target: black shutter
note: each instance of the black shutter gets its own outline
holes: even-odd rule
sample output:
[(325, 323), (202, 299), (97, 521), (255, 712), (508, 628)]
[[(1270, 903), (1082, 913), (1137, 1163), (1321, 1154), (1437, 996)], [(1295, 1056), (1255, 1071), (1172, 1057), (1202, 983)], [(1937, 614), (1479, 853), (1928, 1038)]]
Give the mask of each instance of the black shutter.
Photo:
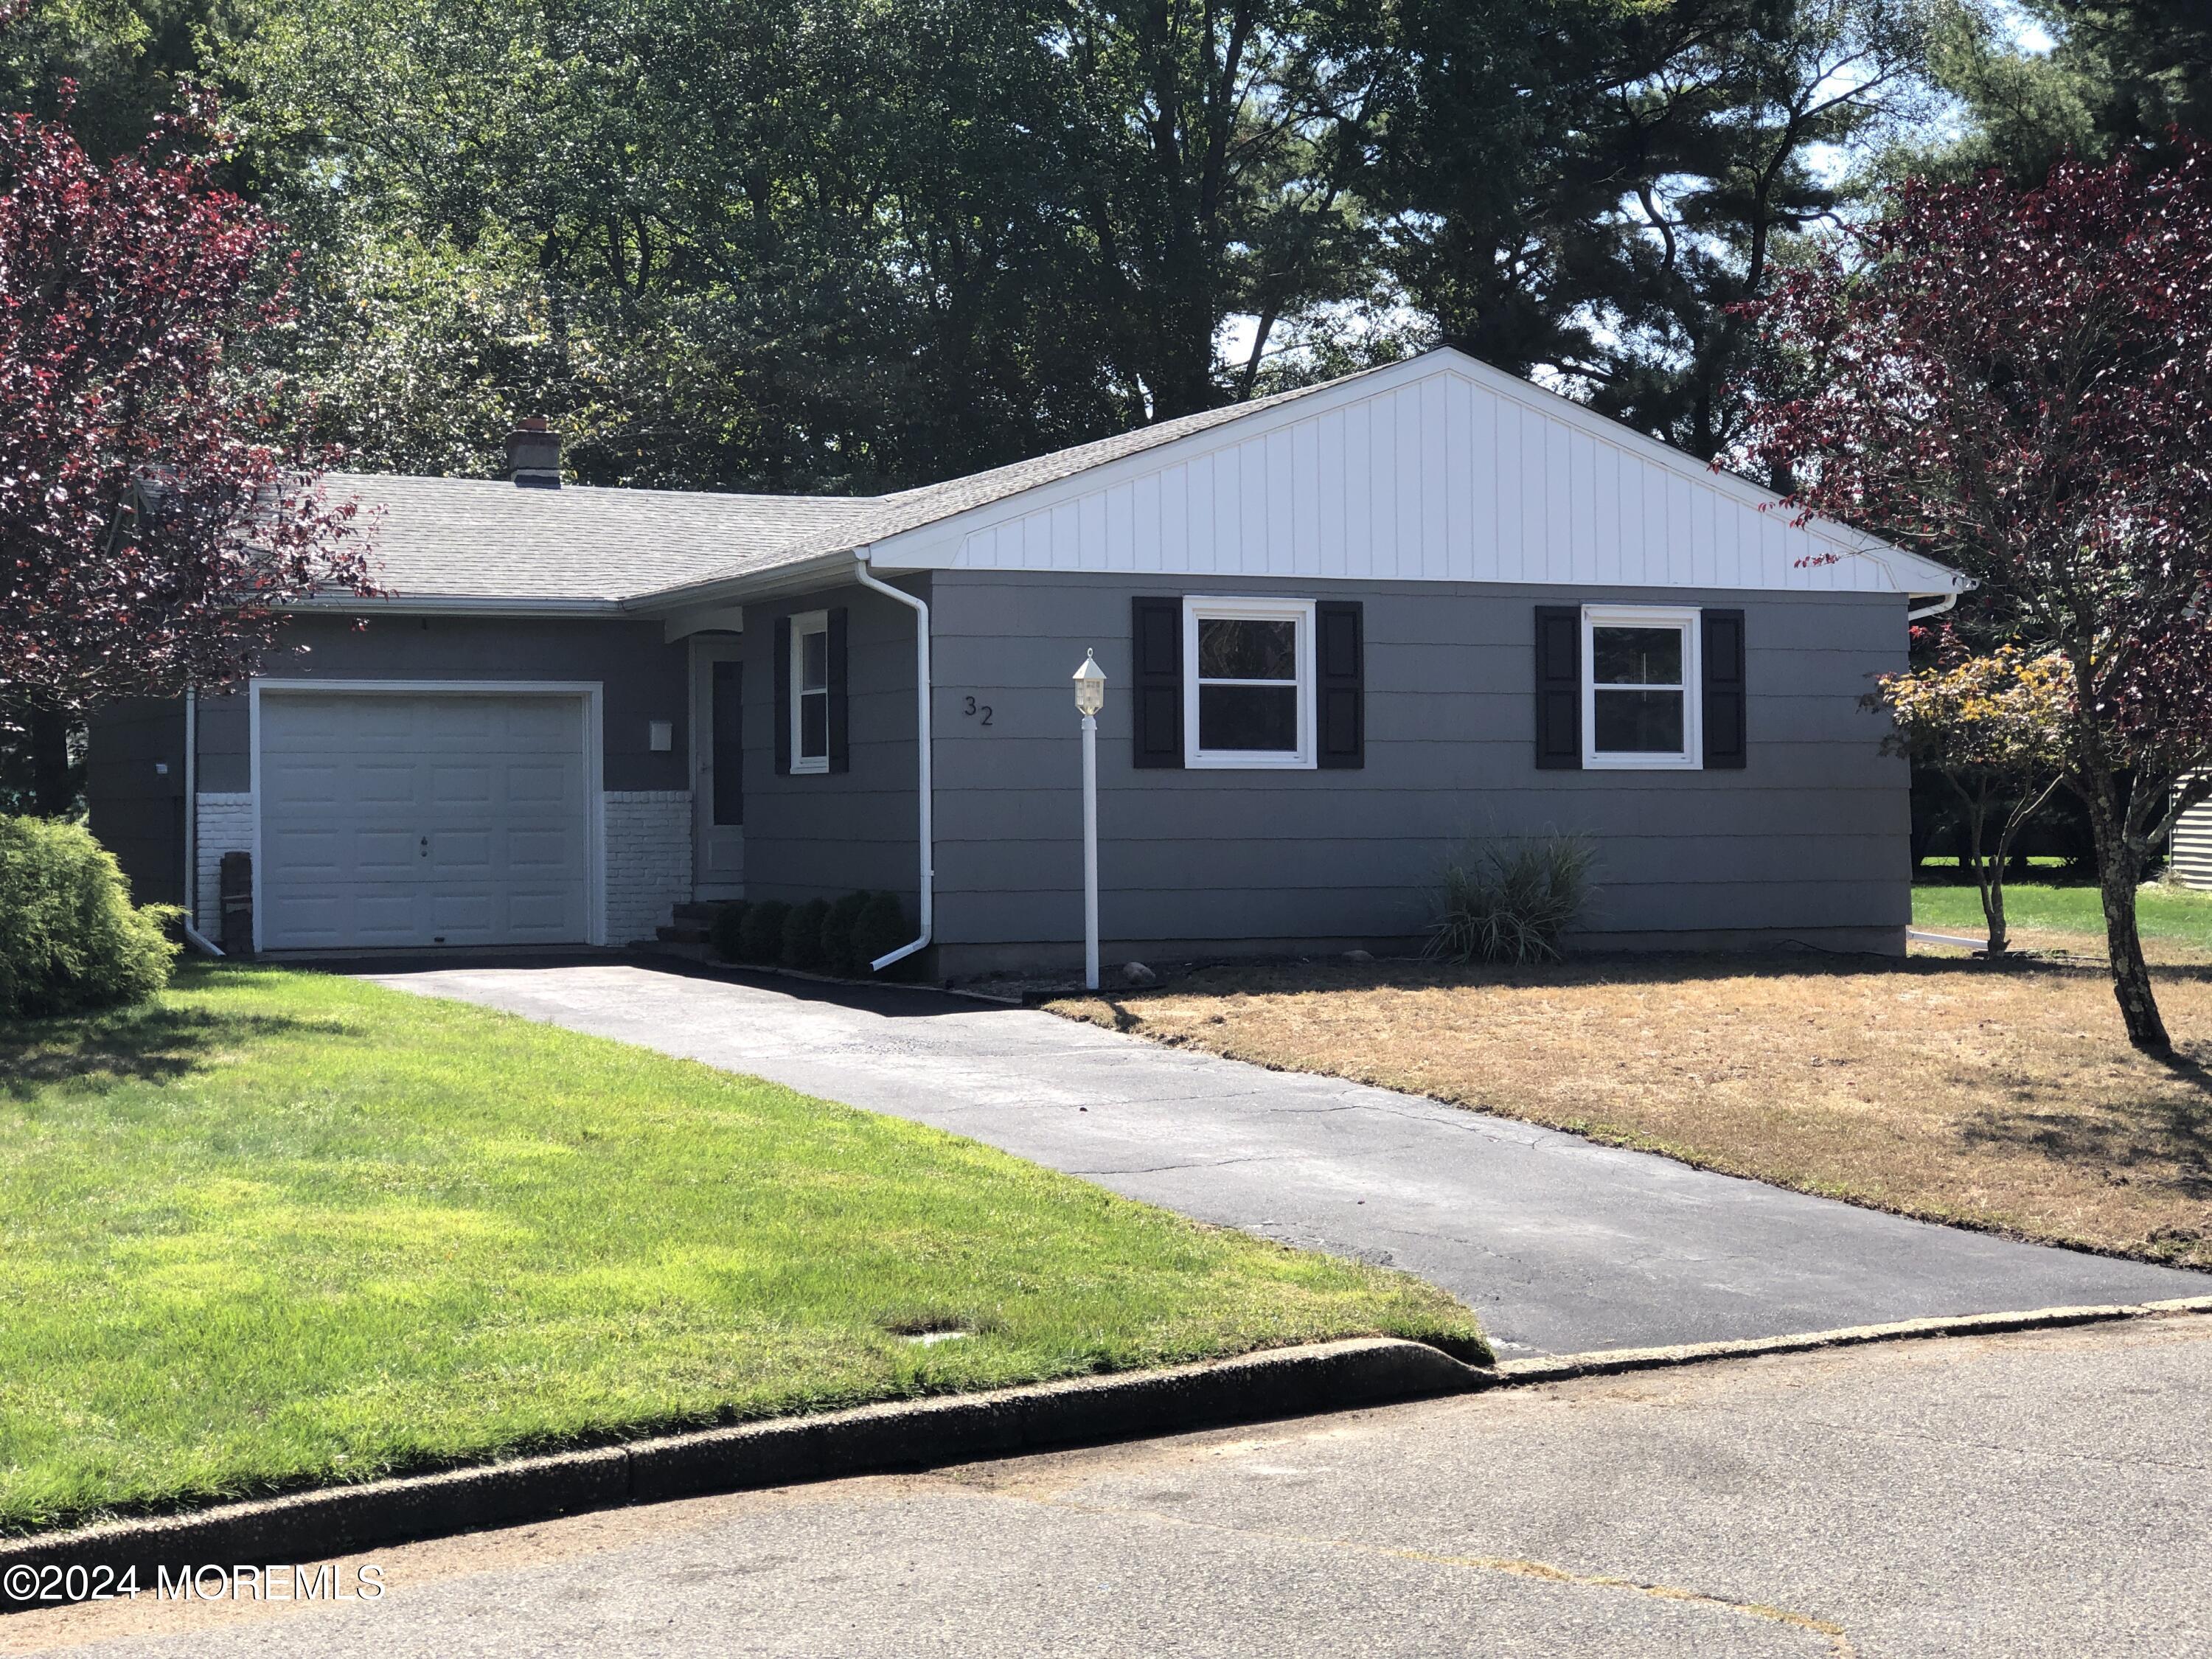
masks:
[(1580, 769), (1582, 763), (1581, 612), (1579, 607), (1539, 605), (1534, 611), (1535, 724), (1535, 765), (1540, 769)]
[(1179, 769), (1183, 765), (1182, 602), (1179, 598), (1137, 598), (1133, 599), (1133, 763), (1137, 768)]
[(1320, 769), (1352, 769), (1364, 767), (1364, 619), (1361, 602), (1320, 602), (1316, 608), (1319, 746), (1316, 763)]
[(774, 744), (775, 770), (777, 775), (790, 775), (792, 758), (791, 716), (791, 688), (792, 631), (789, 616), (776, 617), (774, 627)]
[(1742, 769), (1747, 763), (1747, 748), (1745, 647), (1745, 612), (1740, 609), (1708, 609), (1702, 611), (1702, 712), (1704, 766), (1712, 769)]
[(834, 774), (849, 769), (847, 678), (847, 611), (841, 607), (827, 611), (826, 665), (828, 769)]

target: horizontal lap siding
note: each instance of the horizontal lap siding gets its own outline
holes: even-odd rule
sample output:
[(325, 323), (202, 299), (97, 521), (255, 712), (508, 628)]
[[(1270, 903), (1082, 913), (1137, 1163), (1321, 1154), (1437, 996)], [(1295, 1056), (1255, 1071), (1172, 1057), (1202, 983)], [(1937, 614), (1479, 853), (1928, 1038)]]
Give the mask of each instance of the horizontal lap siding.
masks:
[[(365, 679), (599, 682), (603, 687), (604, 788), (618, 792), (689, 789), (687, 647), (666, 644), (659, 622), (536, 620), (456, 617), (376, 616), (357, 629), (348, 618), (305, 616), (290, 620), (263, 666), (264, 677), (289, 681)], [(215, 793), (250, 787), (247, 698), (239, 694), (203, 698), (199, 714), (199, 788)], [(658, 720), (672, 724), (672, 749), (660, 752), (649, 748), (649, 724)]]
[[(1875, 675), (1903, 665), (1905, 633), (1901, 598), (1365, 584), (1367, 763), (1346, 772), (1136, 771), (1130, 763), (1130, 596), (1237, 591), (1305, 597), (1297, 581), (940, 574), (936, 580), (939, 938), (949, 945), (1060, 945), (1080, 939), (1080, 808), (1078, 728), (1066, 677), (1091, 648), (1110, 677), (1099, 743), (1103, 921), (1108, 939), (1219, 942), (1404, 937), (1420, 931), (1443, 861), (1467, 836), (1575, 830), (1596, 843), (1600, 891), (1583, 922), (1590, 931), (1626, 933), (1901, 928), (1909, 918), (1907, 788), (1903, 764), (1879, 754), (1882, 722), (1857, 706)], [(1589, 600), (1737, 605), (1747, 611), (1751, 765), (1737, 773), (1538, 772), (1534, 766), (1532, 613), (1534, 604)], [(962, 712), (970, 696), (993, 711), (990, 729)]]
[[(919, 887), (914, 613), (894, 601), (860, 587), (844, 587), (746, 608), (744, 644), (746, 896), (796, 902), (864, 888), (898, 893), (913, 920)], [(818, 775), (778, 775), (775, 769), (774, 638), (777, 617), (841, 607), (847, 611), (848, 769)], [(927, 581), (902, 583), (926, 599)]]
[(2174, 878), (2187, 887), (2212, 890), (2212, 802), (2201, 803), (2184, 812), (2172, 830), (2169, 862)]
[(184, 858), (185, 716), (182, 699), (127, 699), (97, 710), (88, 722), (91, 739), (86, 760), (85, 788), (89, 832), (118, 860), (137, 903), (181, 903), (185, 898)]

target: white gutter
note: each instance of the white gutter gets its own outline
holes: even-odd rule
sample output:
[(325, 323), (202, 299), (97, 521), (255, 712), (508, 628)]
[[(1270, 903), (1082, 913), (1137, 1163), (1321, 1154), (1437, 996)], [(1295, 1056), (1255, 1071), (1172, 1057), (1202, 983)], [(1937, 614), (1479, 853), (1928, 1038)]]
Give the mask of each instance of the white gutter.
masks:
[(181, 928), (188, 942), (206, 955), (222, 958), (226, 953), (197, 929), (197, 693), (189, 686), (185, 692), (185, 731), (183, 777), (185, 808), (183, 891), (185, 919)]
[(918, 939), (872, 961), (871, 968), (877, 972), (927, 948), (932, 941), (933, 927), (933, 862), (932, 726), (931, 708), (933, 695), (930, 648), (930, 611), (927, 602), (886, 583), (871, 574), (864, 551), (854, 569), (854, 579), (862, 586), (885, 595), (915, 612), (920, 904), (921, 931)]
[(1960, 594), (1955, 591), (1947, 594), (1936, 603), (1907, 610), (1907, 623), (1915, 622), (1949, 611), (1957, 605)]

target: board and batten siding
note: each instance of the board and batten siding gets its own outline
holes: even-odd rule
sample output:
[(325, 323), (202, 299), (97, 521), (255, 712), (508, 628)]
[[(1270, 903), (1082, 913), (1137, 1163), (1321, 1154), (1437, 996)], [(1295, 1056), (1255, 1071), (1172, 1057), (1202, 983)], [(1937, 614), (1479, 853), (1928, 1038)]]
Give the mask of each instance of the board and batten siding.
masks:
[[(1835, 947), (1899, 950), (1911, 910), (1905, 763), (1881, 755), (1881, 719), (1857, 707), (1874, 675), (1905, 666), (1906, 633), (1899, 596), (1386, 583), (1364, 584), (1366, 755), (1358, 770), (1140, 770), (1132, 764), (1131, 598), (1145, 593), (1342, 594), (1278, 580), (939, 573), (935, 586), (938, 933), (944, 971), (955, 975), (1066, 959), (1082, 939), (1079, 737), (1068, 678), (1090, 648), (1109, 677), (1099, 742), (1102, 923), (1109, 959), (1406, 945), (1425, 928), (1444, 859), (1469, 837), (1575, 831), (1595, 843), (1599, 891), (1582, 927), (1588, 946), (1738, 945), (1798, 940)], [(1597, 601), (1699, 603), (1747, 611), (1749, 759), (1741, 771), (1539, 771), (1534, 763), (1533, 611), (1536, 605)]]
[(1241, 422), (879, 543), (870, 556), (881, 568), (1270, 576), (1340, 580), (1414, 580), (1846, 593), (1950, 592), (1957, 579), (1937, 566), (1827, 524), (1796, 525), (1771, 495), (1525, 383), (1462, 358), (1441, 364), (1425, 359), (1407, 370), (1259, 413)]

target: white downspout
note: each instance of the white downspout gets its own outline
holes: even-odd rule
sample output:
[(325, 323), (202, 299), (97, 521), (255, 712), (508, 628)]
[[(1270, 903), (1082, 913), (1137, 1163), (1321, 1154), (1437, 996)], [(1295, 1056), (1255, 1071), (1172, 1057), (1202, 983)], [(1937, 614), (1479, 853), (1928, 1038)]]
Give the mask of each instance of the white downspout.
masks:
[(933, 868), (932, 705), (933, 694), (930, 648), (930, 612), (927, 602), (889, 585), (872, 574), (863, 555), (854, 571), (859, 585), (896, 600), (915, 612), (918, 783), (920, 936), (915, 940), (874, 960), (870, 966), (877, 972), (925, 949), (932, 943), (933, 927)]

